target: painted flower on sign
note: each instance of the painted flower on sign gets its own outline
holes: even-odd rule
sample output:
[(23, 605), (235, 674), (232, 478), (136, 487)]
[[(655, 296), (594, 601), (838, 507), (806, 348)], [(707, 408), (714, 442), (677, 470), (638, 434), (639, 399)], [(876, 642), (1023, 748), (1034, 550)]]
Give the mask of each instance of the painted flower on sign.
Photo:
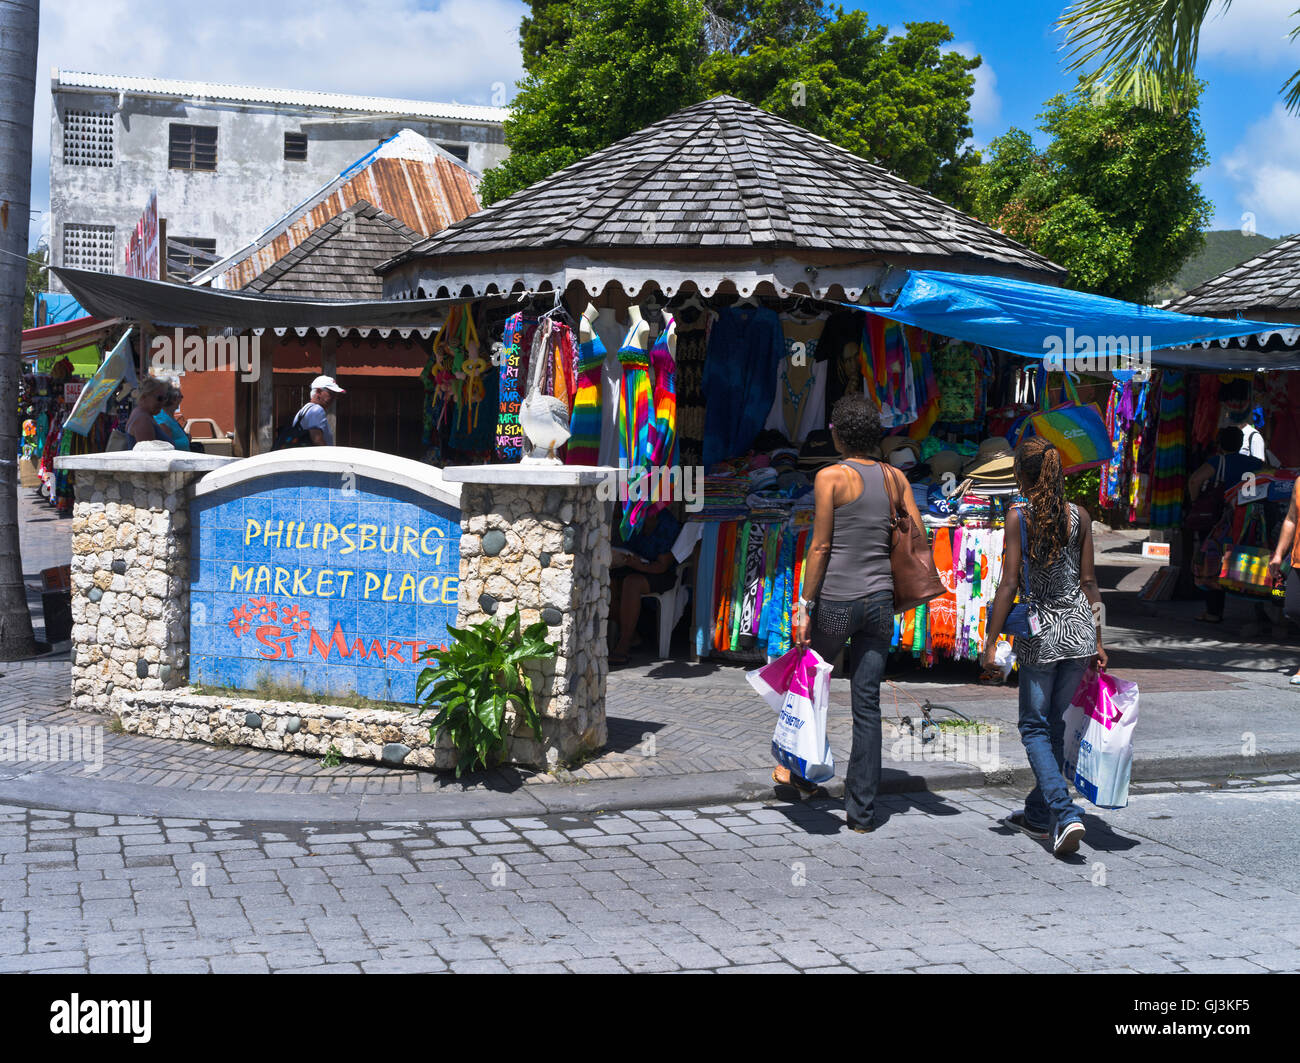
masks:
[(232, 618), (228, 625), (237, 637), (241, 637), (250, 629), (252, 617), (245, 607), (238, 607), (232, 610)]

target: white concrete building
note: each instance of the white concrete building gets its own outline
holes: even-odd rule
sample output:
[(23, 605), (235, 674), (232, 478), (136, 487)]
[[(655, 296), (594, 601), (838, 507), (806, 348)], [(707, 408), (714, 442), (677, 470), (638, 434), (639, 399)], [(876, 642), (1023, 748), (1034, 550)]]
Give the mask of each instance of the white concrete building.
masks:
[(481, 172), (507, 157), (503, 133), (505, 108), (63, 71), (55, 67), (51, 78), (50, 235), (52, 264), (122, 273), (126, 244), (153, 190), (157, 192), (159, 217), (166, 219), (170, 273), (183, 277), (251, 242), (274, 218), (306, 198), (376, 146), (405, 127), (414, 130)]

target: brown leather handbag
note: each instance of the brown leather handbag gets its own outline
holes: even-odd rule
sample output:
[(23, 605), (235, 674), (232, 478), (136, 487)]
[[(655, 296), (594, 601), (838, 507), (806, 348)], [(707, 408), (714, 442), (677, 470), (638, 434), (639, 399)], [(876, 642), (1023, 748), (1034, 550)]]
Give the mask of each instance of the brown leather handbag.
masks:
[(890, 559), (893, 581), (894, 608), (896, 613), (901, 613), (943, 595), (947, 590), (939, 576), (924, 528), (913, 522), (905, 506), (902, 495), (895, 496), (896, 477), (902, 477), (887, 463), (880, 463), (892, 506)]

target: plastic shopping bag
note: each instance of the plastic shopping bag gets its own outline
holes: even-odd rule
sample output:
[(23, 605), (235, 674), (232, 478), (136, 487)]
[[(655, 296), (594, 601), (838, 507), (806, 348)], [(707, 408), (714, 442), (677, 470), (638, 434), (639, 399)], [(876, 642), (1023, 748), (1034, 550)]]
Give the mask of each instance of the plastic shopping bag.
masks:
[(1137, 684), (1091, 668), (1081, 682), (1065, 715), (1064, 774), (1085, 799), (1100, 808), (1117, 809), (1127, 806), (1131, 770), (1133, 733), (1138, 717), (1139, 692)]
[(796, 647), (769, 665), (746, 673), (750, 684), (779, 715), (772, 742), (772, 754), (778, 764), (814, 783), (822, 783), (834, 777), (834, 764), (827, 734), (827, 713), (831, 666), (813, 651)]

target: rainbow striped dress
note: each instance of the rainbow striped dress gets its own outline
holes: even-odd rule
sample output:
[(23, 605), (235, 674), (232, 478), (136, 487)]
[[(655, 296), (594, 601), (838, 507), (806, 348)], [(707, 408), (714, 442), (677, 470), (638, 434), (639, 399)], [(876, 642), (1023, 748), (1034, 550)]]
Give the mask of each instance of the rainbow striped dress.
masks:
[(580, 342), (575, 373), (576, 381), (575, 397), (570, 422), (570, 437), (567, 444), (566, 465), (597, 465), (599, 461), (601, 430), (601, 374), (607, 351), (598, 333), (591, 328), (591, 338)]

